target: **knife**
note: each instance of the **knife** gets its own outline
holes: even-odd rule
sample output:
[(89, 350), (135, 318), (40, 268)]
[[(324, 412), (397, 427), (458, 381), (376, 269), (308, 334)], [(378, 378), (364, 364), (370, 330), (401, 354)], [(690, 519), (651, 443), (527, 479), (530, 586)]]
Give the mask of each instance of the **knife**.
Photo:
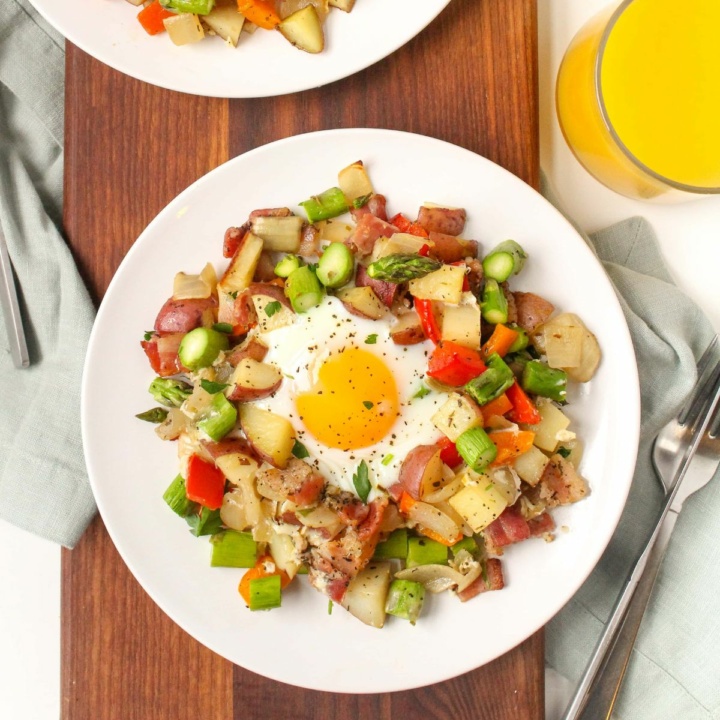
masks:
[(0, 226), (0, 303), (8, 337), (13, 362), (16, 368), (25, 368), (30, 365), (30, 361), (20, 311), (13, 272), (5, 238)]

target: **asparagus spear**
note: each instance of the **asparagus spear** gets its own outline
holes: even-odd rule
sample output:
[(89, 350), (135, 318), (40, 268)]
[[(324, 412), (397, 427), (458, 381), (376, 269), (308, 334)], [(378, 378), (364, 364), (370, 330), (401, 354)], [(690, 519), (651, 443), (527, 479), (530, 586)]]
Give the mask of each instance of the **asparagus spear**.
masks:
[(298, 313), (304, 312), (317, 305), (323, 300), (323, 289), (316, 275), (310, 267), (306, 266), (302, 266), (293, 271), (288, 277), (285, 286), (285, 294), (289, 299), (294, 310)]
[(524, 390), (530, 393), (544, 397), (548, 397), (557, 402), (562, 402), (566, 401), (567, 381), (567, 373), (560, 369), (555, 369), (538, 360), (532, 360), (524, 366), (521, 385)]
[(208, 15), (214, 7), (215, 0), (160, 0), (160, 4), (167, 9), (180, 13), (189, 13), (201, 15)]
[(481, 406), (500, 396), (504, 392), (513, 384), (515, 379), (511, 369), (498, 354), (494, 353), (486, 359), (487, 369), (478, 376), (468, 382), (465, 386), (465, 391)]
[(386, 604), (386, 612), (398, 617), (409, 620), (414, 626), (420, 613), (423, 603), (425, 595), (425, 589), (423, 585), (415, 581), (394, 579), (389, 588)]
[(192, 392), (192, 386), (184, 381), (158, 377), (153, 380), (149, 387), (149, 391), (155, 400), (159, 403), (168, 407), (180, 407), (185, 400), (189, 397)]
[(508, 307), (507, 300), (502, 289), (496, 280), (488, 278), (485, 283), (482, 299), (481, 308), (482, 317), (490, 324), (506, 323), (508, 318)]
[(312, 196), (307, 200), (298, 203), (304, 208), (310, 223), (314, 223), (322, 220), (326, 220), (343, 214), (349, 210), (344, 194), (338, 187), (333, 187), (316, 196)]
[(162, 408), (157, 407), (138, 414), (134, 417), (144, 421), (156, 424), (162, 423), (167, 417), (168, 411)]
[(500, 282), (507, 280), (511, 275), (519, 273), (524, 265), (527, 255), (521, 246), (513, 240), (505, 240), (499, 244), (487, 255), (483, 261), (483, 268), (485, 277), (494, 279)]
[(443, 263), (428, 257), (411, 254), (392, 254), (381, 258), (370, 264), (367, 268), (368, 275), (374, 279), (398, 283), (404, 282), (423, 277), (439, 269)]

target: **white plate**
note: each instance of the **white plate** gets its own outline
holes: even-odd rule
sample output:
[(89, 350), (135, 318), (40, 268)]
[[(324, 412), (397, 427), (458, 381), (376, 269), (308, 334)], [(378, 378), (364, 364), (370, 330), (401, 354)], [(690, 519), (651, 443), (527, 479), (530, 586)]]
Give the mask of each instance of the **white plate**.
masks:
[[(395, 131), (356, 129), (321, 132), (281, 140), (238, 157), (200, 179), (168, 205), (147, 228), (124, 259), (105, 296), (93, 330), (85, 368), (82, 399), (83, 438), (91, 482), (107, 529), (132, 573), (163, 610), (197, 640), (237, 664), (268, 677), (307, 688), (354, 693), (395, 691), (430, 684), (464, 673), (505, 653), (541, 627), (567, 602), (595, 565), (615, 528), (630, 485), (639, 434), (639, 396), (635, 360), (627, 327), (612, 287), (597, 260), (569, 223), (541, 196), (506, 170), (468, 151), (434, 139)], [(531, 256), (513, 287), (542, 293), (560, 309), (578, 313), (597, 336), (605, 356), (595, 378), (575, 393), (567, 411), (587, 448), (581, 469), (593, 488), (590, 498), (554, 513), (559, 526), (568, 526), (551, 545), (537, 539), (509, 548), (503, 558), (507, 587), (462, 604), (449, 594), (431, 596), (416, 627), (394, 619), (382, 630), (368, 628), (338, 607), (329, 617), (326, 600), (302, 579), (283, 601), (283, 608), (264, 613), (250, 613), (236, 592), (242, 570), (210, 568), (208, 539), (196, 539), (163, 502), (161, 495), (178, 470), (175, 445), (158, 441), (151, 427), (133, 417), (153, 404), (146, 389), (153, 376), (138, 342), (171, 292), (175, 271), (198, 272), (209, 259), (222, 266), (221, 247), (225, 228), (242, 223), (251, 209), (291, 204), (335, 184), (338, 170), (360, 157), (367, 163), (375, 188), (387, 196), (390, 212), (413, 213), (424, 200), (461, 206), (469, 211), (465, 236), (478, 239), (486, 250), (507, 237), (517, 239)]]
[(136, 18), (139, 9), (122, 0), (97, 0), (90, 4), (76, 0), (30, 0), (40, 13), (69, 40), (93, 57), (123, 73), (157, 86), (196, 95), (235, 98), (275, 96), (322, 86), (362, 70), (392, 53), (419, 33), (441, 12), (450, 0), (359, 0), (350, 14), (334, 9), (330, 12), (325, 29), (326, 48), (321, 54), (313, 55), (297, 50), (278, 33), (258, 30), (251, 36), (243, 33), (238, 48), (228, 48), (220, 38), (207, 38), (191, 46), (175, 47), (166, 34), (149, 37)]

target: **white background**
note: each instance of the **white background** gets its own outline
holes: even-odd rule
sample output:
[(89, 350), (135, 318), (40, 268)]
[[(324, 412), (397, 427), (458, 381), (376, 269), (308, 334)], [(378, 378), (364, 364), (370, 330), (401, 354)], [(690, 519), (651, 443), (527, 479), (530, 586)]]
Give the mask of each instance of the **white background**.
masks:
[[(669, 266), (677, 284), (704, 309), (716, 329), (720, 330), (720, 291), (716, 275), (720, 262), (720, 196), (677, 205), (655, 205), (629, 200), (606, 189), (585, 172), (570, 153), (560, 132), (554, 110), (554, 81), (563, 52), (579, 27), (606, 3), (601, 0), (539, 0), (539, 21), (541, 162), (567, 212), (584, 230), (591, 232), (632, 215), (643, 215), (653, 223)], [(20, 717), (36, 720), (59, 718), (60, 703), (60, 549), (0, 521), (0, 576), (3, 580), (0, 601), (0, 718)], [(560, 678), (548, 676), (548, 720), (559, 718), (569, 687)]]

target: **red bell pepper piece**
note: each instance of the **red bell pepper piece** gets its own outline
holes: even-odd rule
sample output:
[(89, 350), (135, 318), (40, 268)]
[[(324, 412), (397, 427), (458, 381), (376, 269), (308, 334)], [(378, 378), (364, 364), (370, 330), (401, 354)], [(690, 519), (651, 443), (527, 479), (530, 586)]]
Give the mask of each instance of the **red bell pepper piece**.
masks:
[(399, 213), (389, 220), (390, 224), (391, 224), (398, 228), (401, 232), (421, 237), (427, 238), (428, 234), (426, 230), (418, 224), (409, 220), (401, 213)]
[(151, 35), (155, 35), (165, 31), (163, 20), (170, 17), (174, 17), (176, 14), (167, 10), (160, 4), (158, 0), (154, 0), (151, 4), (144, 8), (137, 16), (139, 21), (147, 33)]
[(426, 257), (428, 256), (430, 251), (430, 247), (428, 244), (424, 244), (417, 253), (421, 256)]
[(429, 360), (427, 375), (442, 383), (454, 387), (462, 386), (485, 371), (486, 367), (478, 351), (476, 351), (453, 342), (441, 342), (434, 350)]
[(222, 472), (213, 464), (205, 461), (195, 453), (189, 458), (186, 482), (186, 494), (189, 499), (213, 510), (220, 508), (223, 500), (225, 484), (225, 478)]
[(422, 329), (426, 337), (436, 344), (440, 342), (441, 333), (439, 325), (434, 314), (432, 302), (431, 300), (416, 299), (414, 305), (420, 319)]
[(514, 407), (505, 416), (514, 423), (522, 423), (534, 425), (541, 421), (541, 416), (534, 404), (527, 395), (520, 385), (515, 381), (513, 385), (506, 390), (506, 395)]
[(444, 436), (435, 443), (441, 448), (440, 459), (449, 467), (454, 469), (464, 461), (458, 452), (455, 445), (449, 438)]

